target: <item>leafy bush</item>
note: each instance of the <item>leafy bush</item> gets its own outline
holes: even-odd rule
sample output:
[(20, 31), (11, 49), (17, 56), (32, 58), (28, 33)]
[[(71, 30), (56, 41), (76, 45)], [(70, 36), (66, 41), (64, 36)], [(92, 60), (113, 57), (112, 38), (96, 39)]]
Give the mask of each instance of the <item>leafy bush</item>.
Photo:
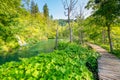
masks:
[(57, 50), (53, 52), (47, 54), (43, 53), (38, 55), (39, 56), (28, 58), (23, 58), (22, 57), (21, 62), (11, 62), (4, 64), (1, 66), (0, 67), (0, 79), (3, 80), (15, 80), (13, 79), (22, 80), (41, 80), (61, 80), (59, 79), (68, 80), (76, 80), (74, 79), (81, 80), (93, 80), (94, 78), (92, 72), (90, 72), (86, 66), (86, 62), (88, 61), (88, 58), (97, 57), (96, 53), (93, 52), (88, 50), (81, 47), (76, 44), (72, 43), (72, 44), (63, 43), (60, 45), (64, 46), (64, 48), (63, 50), (61, 46), (58, 48), (62, 50)]
[(119, 59), (120, 57), (120, 50), (113, 50), (112, 54), (116, 55)]
[(89, 57), (87, 60), (86, 66), (87, 66), (90, 71), (94, 74), (94, 79), (97, 80), (98, 80), (98, 68), (97, 70), (98, 66), (96, 57)]
[(58, 49), (61, 50), (65, 49), (68, 45), (68, 43), (64, 42), (59, 42), (58, 45)]

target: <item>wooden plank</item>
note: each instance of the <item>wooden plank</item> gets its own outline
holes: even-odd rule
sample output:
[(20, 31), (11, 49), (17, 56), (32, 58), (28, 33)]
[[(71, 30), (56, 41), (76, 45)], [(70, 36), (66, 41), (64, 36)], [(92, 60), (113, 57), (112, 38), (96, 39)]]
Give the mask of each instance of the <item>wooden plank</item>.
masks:
[(87, 43), (87, 44), (95, 50), (100, 53), (101, 56), (98, 60), (98, 72), (99, 80), (120, 80), (120, 59), (119, 59), (113, 55), (109, 53), (104, 49), (98, 46), (93, 44)]

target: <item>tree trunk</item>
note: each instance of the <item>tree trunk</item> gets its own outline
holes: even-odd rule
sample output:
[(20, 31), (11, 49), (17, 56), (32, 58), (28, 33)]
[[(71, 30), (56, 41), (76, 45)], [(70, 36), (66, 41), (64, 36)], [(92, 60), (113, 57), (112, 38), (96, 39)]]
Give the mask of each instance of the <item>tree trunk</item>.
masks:
[(57, 26), (56, 32), (56, 36), (55, 45), (55, 49), (57, 49), (58, 45), (58, 28)]
[(70, 11), (68, 7), (68, 24), (70, 32), (70, 42), (72, 42), (72, 29), (70, 25)]
[(111, 32), (110, 25), (107, 26), (108, 30), (108, 37), (110, 49), (110, 52), (114, 51), (113, 50), (112, 41), (110, 33), (111, 33), (110, 30)]
[(70, 26), (70, 42), (72, 42), (72, 28)]
[(106, 34), (105, 36), (106, 32), (104, 28), (102, 31), (102, 43), (105, 44), (106, 42)]
[(83, 44), (84, 43), (83, 38), (83, 29), (81, 27), (79, 35), (80, 40), (79, 38), (80, 41), (80, 44)]
[(83, 34), (81, 30), (80, 35), (80, 44), (83, 44)]

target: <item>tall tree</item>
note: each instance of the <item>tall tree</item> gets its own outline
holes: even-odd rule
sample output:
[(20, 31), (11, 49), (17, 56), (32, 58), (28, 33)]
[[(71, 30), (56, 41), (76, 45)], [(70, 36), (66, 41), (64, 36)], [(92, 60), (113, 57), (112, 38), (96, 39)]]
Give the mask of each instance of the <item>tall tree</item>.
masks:
[(35, 13), (34, 12), (34, 10), (35, 2), (32, 0), (31, 3), (31, 7), (30, 5), (31, 9), (29, 10), (31, 10), (31, 14)]
[(39, 9), (37, 3), (35, 4), (36, 3), (32, 0), (31, 3), (31, 14), (35, 14), (39, 12)]
[(73, 9), (74, 11), (75, 6), (78, 1), (79, 0), (68, 0), (70, 1), (66, 0), (62, 0), (65, 11), (64, 13), (66, 17), (67, 15), (68, 19), (68, 24), (70, 32), (70, 42), (72, 42), (72, 29), (70, 23), (70, 19)]
[(46, 3), (43, 7), (43, 12), (45, 17), (48, 18), (49, 16), (49, 10), (47, 5)]
[(35, 13), (38, 13), (39, 11), (38, 4), (36, 2), (35, 9)]
[(120, 0), (91, 0), (88, 2), (88, 6), (93, 8), (94, 10), (95, 8), (95, 13), (93, 15), (95, 18), (96, 19), (100, 21), (102, 21), (102, 23), (100, 23), (107, 27), (108, 37), (110, 49), (110, 52), (114, 51), (113, 50), (113, 48), (111, 36), (111, 28), (112, 24), (116, 23), (118, 18), (119, 18), (120, 14)]

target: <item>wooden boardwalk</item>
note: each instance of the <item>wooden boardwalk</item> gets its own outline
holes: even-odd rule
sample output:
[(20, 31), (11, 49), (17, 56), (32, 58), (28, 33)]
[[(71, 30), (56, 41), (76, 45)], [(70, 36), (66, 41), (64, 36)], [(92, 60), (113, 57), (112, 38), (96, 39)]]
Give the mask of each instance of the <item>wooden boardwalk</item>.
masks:
[(113, 55), (109, 53), (104, 49), (96, 45), (88, 43), (89, 46), (95, 50), (100, 53), (101, 56), (98, 60), (98, 72), (99, 80), (120, 80), (120, 59), (119, 59)]

